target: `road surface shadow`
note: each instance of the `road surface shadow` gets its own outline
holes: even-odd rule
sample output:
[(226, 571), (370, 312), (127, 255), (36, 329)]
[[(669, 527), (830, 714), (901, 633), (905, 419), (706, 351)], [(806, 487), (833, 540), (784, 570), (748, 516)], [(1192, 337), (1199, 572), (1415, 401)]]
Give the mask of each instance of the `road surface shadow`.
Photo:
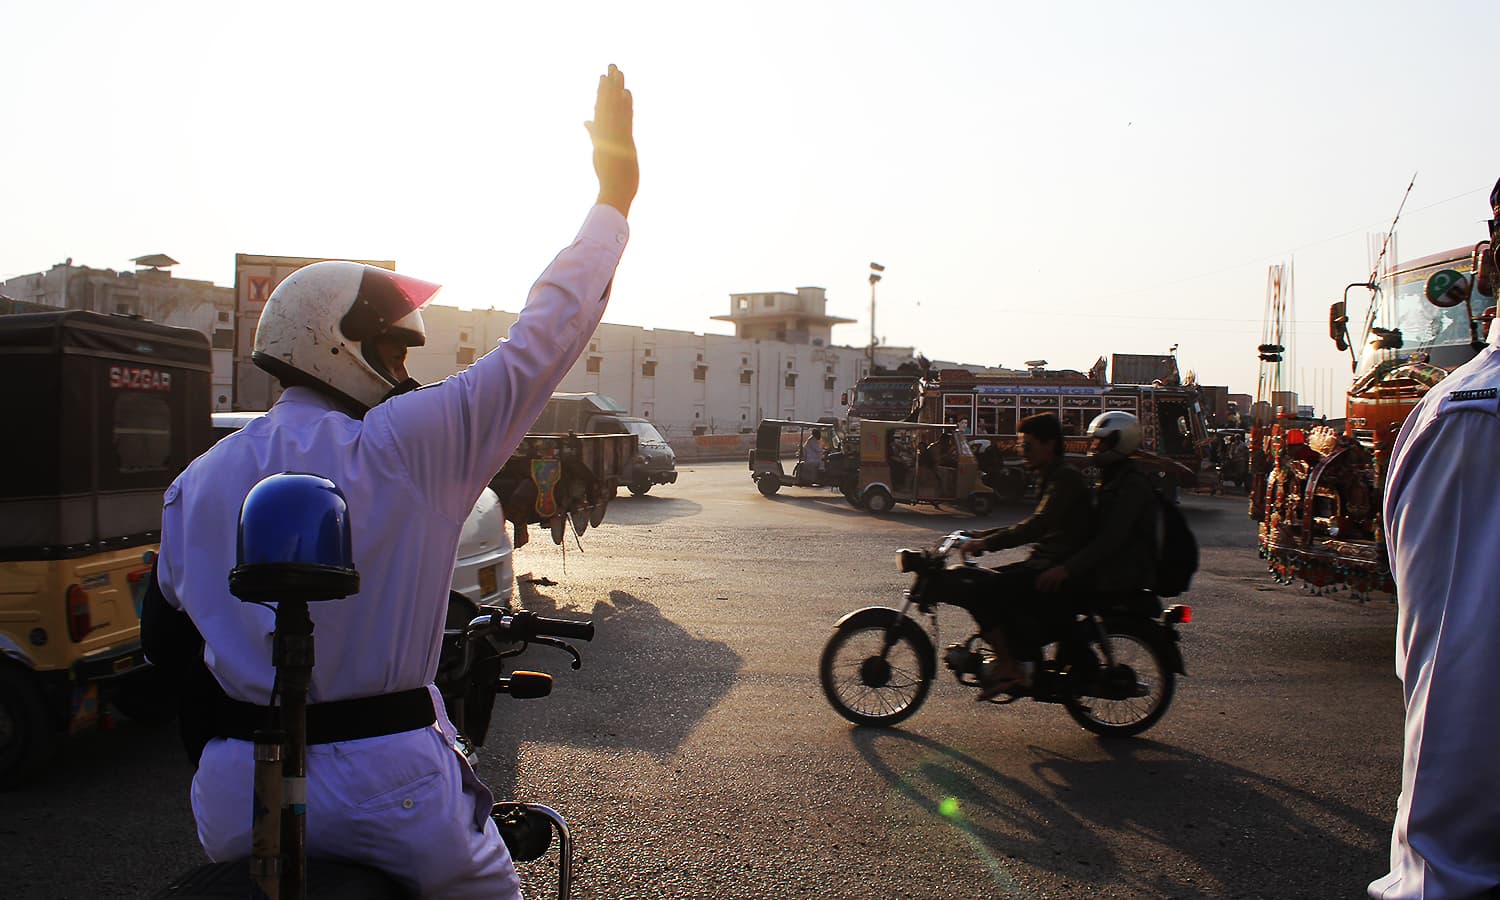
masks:
[[(948, 744), (905, 732), (856, 729), (850, 732), (855, 748), (878, 774), (918, 809), (949, 824), (990, 867), (1000, 895), (1026, 895), (1011, 875), (1031, 866), (1065, 878), (1075, 890), (1132, 891), (1144, 896), (1196, 897), (1238, 895), (1274, 897), (1333, 896), (1314, 887), (1315, 880), (1337, 893), (1348, 894), (1382, 871), (1381, 843), (1389, 825), (1349, 806), (1232, 764), (1149, 740), (1097, 741), (1079, 755), (1032, 744), (1028, 757), (1009, 761), (1029, 774), (1013, 776)], [(913, 750), (920, 754), (914, 765), (906, 761)]]
[(527, 702), (498, 697), (489, 737), (481, 755), (480, 773), (499, 798), (516, 790), (516, 762), (522, 744), (531, 740), (598, 749), (642, 751), (664, 757), (676, 751), (703, 719), (730, 691), (743, 662), (724, 642), (695, 638), (661, 614), (656, 606), (626, 591), (611, 591), (608, 600), (597, 602), (591, 610), (568, 609), (559, 611), (555, 599), (529, 583), (521, 585), (520, 606), (540, 615), (593, 620), (597, 635), (591, 643), (574, 642), (584, 660), (581, 670), (573, 671), (566, 653), (536, 644), (508, 663), (506, 667), (543, 671), (554, 675), (552, 696)]

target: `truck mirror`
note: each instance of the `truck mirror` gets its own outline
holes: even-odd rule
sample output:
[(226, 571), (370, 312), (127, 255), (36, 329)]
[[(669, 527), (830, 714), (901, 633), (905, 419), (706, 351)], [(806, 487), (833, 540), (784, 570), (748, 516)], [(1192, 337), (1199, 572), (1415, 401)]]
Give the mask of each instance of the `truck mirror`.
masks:
[(1426, 297), (1431, 304), (1440, 308), (1450, 308), (1466, 302), (1469, 298), (1472, 287), (1472, 282), (1469, 277), (1454, 270), (1444, 269), (1431, 276), (1426, 283)]
[(1329, 333), (1337, 348), (1341, 352), (1349, 349), (1347, 330), (1348, 318), (1346, 312), (1346, 303), (1341, 300), (1331, 304), (1329, 312)]
[(849, 396), (847, 391), (841, 393), (840, 400), (840, 406), (847, 406), (849, 402)]

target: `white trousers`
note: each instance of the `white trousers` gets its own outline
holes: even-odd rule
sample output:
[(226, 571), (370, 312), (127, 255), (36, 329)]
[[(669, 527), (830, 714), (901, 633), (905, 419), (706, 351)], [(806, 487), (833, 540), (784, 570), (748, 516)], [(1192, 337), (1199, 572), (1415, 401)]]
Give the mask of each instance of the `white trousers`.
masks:
[[(307, 831), (309, 856), (366, 864), (385, 871), (424, 897), (520, 899), (519, 881), (506, 848), (489, 816), (493, 797), (464, 760), (448, 746), (435, 726), (414, 731), (362, 740), (310, 746), (307, 755)], [(251, 851), (253, 743), (217, 738), (206, 746), (191, 790), (200, 843), (213, 861), (224, 861), (248, 857)]]

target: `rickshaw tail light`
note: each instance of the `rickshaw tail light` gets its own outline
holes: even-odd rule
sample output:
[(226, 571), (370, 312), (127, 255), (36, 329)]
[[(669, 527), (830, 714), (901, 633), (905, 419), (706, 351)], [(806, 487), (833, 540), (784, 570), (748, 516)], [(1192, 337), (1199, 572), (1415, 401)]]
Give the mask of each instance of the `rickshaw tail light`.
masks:
[(87, 591), (77, 584), (73, 584), (67, 590), (66, 598), (67, 622), (69, 637), (75, 643), (81, 641), (92, 629), (91, 617)]
[(1171, 606), (1166, 612), (1166, 620), (1169, 624), (1190, 623), (1192, 620), (1192, 610), (1191, 606), (1179, 604)]

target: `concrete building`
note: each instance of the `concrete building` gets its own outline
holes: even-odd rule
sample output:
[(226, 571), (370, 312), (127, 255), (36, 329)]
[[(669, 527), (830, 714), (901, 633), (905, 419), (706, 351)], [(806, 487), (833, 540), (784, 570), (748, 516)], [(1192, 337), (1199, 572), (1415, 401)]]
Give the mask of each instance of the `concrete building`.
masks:
[(0, 293), (18, 301), (49, 309), (83, 309), (108, 314), (137, 315), (154, 321), (196, 330), (207, 336), (213, 349), (213, 394), (215, 410), (230, 410), (233, 378), (234, 290), (204, 281), (174, 278), (168, 269), (177, 262), (161, 253), (133, 259), (139, 268), (131, 272), (74, 265), (71, 258), (42, 272), (17, 276), (0, 282)]
[(730, 314), (709, 317), (714, 320), (731, 322), (735, 327), (735, 337), (746, 340), (762, 340), (823, 347), (832, 345), (831, 330), (833, 325), (853, 323), (857, 320), (826, 315), (826, 289), (819, 287), (798, 287), (796, 293), (778, 292), (730, 295)]
[[(595, 332), (582, 357), (566, 375), (559, 390), (608, 394), (636, 415), (652, 420), (670, 441), (695, 436), (749, 434), (763, 417), (811, 420), (843, 414), (842, 395), (869, 371), (868, 348), (831, 346), (809, 325), (808, 342), (798, 343), (603, 323)], [(508, 333), (519, 314), (494, 310), (466, 310), (436, 305), (423, 310), (428, 332), (427, 346), (410, 351), (407, 366), (413, 377), (424, 382), (438, 380), (471, 364)], [(914, 358), (910, 347), (878, 347), (875, 364), (891, 369)], [(962, 367), (981, 372), (995, 371), (992, 367), (936, 361), (934, 368)]]

